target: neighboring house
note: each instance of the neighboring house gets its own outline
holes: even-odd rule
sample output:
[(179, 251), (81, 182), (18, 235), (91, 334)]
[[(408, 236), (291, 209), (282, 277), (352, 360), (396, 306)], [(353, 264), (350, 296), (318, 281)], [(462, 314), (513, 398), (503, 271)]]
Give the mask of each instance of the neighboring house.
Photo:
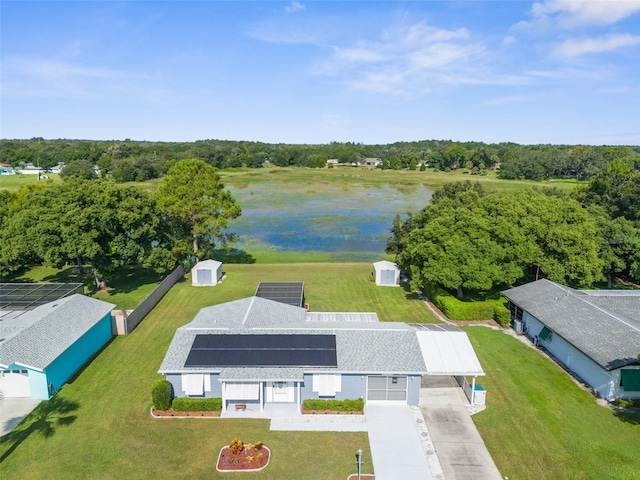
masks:
[(329, 159), (326, 161), (327, 165), (337, 165), (339, 164), (339, 160), (337, 159)]
[(12, 166), (8, 164), (0, 163), (0, 175), (11, 175), (15, 174), (15, 172)]
[(35, 399), (48, 399), (97, 352), (108, 342), (112, 335), (111, 312), (115, 305), (78, 294), (74, 294), (37, 307), (30, 311), (0, 311), (0, 389), (4, 397), (29, 397)]
[(389, 261), (381, 261), (373, 263), (376, 285), (381, 286), (399, 286), (400, 280), (400, 270), (397, 264)]
[[(255, 296), (201, 309), (193, 321), (177, 330), (159, 370), (173, 386), (174, 395), (178, 397), (222, 397), (224, 414), (234, 403), (262, 412), (267, 404), (289, 404), (299, 410), (303, 400), (311, 398), (363, 398), (367, 402), (387, 402), (414, 405), (419, 404), (421, 376), (429, 372), (418, 335), (429, 335), (403, 323), (380, 323), (375, 313), (330, 313), (308, 312), (302, 308)], [(453, 357), (443, 360), (444, 366), (437, 375), (484, 374), (475, 367), (461, 373), (458, 364), (450, 373), (446, 368), (447, 362), (454, 361)]]
[(364, 165), (369, 166), (377, 167), (381, 165), (382, 165), (382, 160), (379, 158), (365, 158), (363, 161)]
[(197, 286), (215, 286), (221, 279), (223, 275), (221, 262), (214, 260), (206, 260), (197, 263), (192, 269), (192, 285)]
[(640, 353), (640, 291), (616, 290), (580, 291), (543, 279), (505, 291), (503, 295), (509, 299), (514, 328), (524, 332), (537, 344), (543, 347), (562, 365), (577, 376), (607, 400), (612, 401), (618, 398), (640, 398), (640, 363), (637, 358)]

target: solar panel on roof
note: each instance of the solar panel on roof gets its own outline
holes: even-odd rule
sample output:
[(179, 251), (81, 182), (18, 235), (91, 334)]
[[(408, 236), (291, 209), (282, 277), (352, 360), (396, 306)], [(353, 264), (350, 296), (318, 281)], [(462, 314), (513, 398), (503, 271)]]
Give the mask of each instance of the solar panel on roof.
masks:
[(317, 335), (278, 335), (202, 334), (195, 336), (192, 346), (185, 363), (185, 367), (301, 367), (319, 366), (328, 367), (337, 367), (336, 336), (327, 334)]
[(255, 296), (295, 306), (302, 307), (304, 294), (304, 282), (260, 282), (256, 291)]

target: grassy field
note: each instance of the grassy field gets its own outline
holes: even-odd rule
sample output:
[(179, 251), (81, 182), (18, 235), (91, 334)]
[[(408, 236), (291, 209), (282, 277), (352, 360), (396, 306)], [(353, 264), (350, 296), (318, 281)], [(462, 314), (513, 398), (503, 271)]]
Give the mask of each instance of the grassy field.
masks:
[[(529, 181), (523, 180), (519, 181), (499, 179), (495, 171), (490, 171), (485, 176), (469, 175), (465, 169), (448, 172), (434, 172), (431, 168), (424, 171), (394, 170), (385, 170), (370, 168), (341, 167), (329, 169), (319, 169), (296, 167), (269, 167), (258, 169), (248, 169), (226, 170), (220, 172), (224, 184), (240, 188), (253, 184), (269, 183), (274, 181), (308, 186), (316, 190), (325, 185), (340, 185), (346, 189), (358, 186), (379, 186), (392, 185), (397, 188), (411, 190), (422, 184), (427, 187), (433, 189), (449, 182), (470, 180), (479, 182), (489, 191), (518, 191), (533, 187), (555, 187), (566, 193), (570, 193), (580, 182), (569, 180)], [(154, 192), (160, 182), (159, 178), (148, 181), (132, 183), (150, 192)]]
[(538, 351), (501, 332), (481, 327), (465, 327), (470, 339), (487, 375), (480, 380), (487, 393), (488, 409), (472, 417), (502, 475), (511, 479), (529, 480), (592, 479), (638, 480), (640, 470), (640, 414), (622, 414), (598, 405), (592, 395), (578, 386), (565, 372)]
[(52, 182), (57, 182), (61, 181), (60, 176), (56, 174), (46, 173), (47, 179), (38, 180), (37, 175), (0, 175), (0, 189), (4, 189), (12, 191), (16, 191), (23, 186), (30, 185), (34, 185)]

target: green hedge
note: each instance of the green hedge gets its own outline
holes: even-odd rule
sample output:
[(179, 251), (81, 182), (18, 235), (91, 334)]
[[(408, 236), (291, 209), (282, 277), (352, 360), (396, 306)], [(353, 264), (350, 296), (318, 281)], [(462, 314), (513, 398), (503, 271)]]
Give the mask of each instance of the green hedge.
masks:
[(171, 406), (172, 396), (172, 386), (170, 382), (165, 379), (159, 379), (154, 382), (152, 386), (152, 401), (153, 407), (157, 410), (164, 411), (168, 410)]
[(220, 411), (222, 408), (222, 399), (218, 397), (216, 398), (186, 398), (178, 397), (173, 400), (172, 409), (177, 412), (189, 412), (212, 411)]
[(364, 399), (346, 399), (342, 400), (324, 399), (305, 399), (302, 405), (304, 410), (309, 411), (324, 411), (328, 410), (332, 411), (355, 412), (360, 412), (364, 410)]
[(427, 295), (436, 306), (450, 319), (460, 321), (472, 321), (494, 319), (503, 327), (508, 326), (510, 319), (510, 312), (504, 307), (504, 300), (489, 300), (461, 301), (444, 289), (437, 286), (427, 286), (424, 290)]
[(509, 326), (511, 321), (511, 314), (509, 310), (503, 305), (497, 305), (495, 309), (493, 318), (499, 325), (505, 328)]

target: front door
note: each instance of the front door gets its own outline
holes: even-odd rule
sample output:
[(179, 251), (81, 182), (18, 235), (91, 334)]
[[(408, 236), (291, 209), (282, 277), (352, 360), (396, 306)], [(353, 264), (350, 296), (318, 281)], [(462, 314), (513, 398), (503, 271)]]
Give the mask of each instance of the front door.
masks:
[(293, 394), (293, 385), (289, 382), (272, 382), (272, 401), (275, 403), (286, 403), (294, 401)]

